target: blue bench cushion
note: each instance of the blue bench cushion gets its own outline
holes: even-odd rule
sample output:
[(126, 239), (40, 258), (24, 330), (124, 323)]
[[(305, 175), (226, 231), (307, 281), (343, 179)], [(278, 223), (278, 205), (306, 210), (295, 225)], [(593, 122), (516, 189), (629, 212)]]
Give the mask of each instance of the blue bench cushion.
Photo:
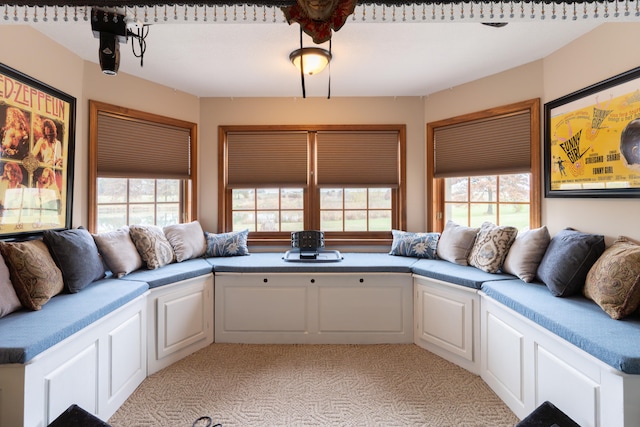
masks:
[(106, 278), (92, 283), (78, 293), (72, 294), (60, 294), (54, 297), (46, 303), (42, 310), (36, 311), (31, 311), (24, 309), (10, 314), (0, 320), (0, 364), (15, 363), (26, 363), (40, 353), (49, 348), (146, 292), (148, 288), (146, 283), (129, 281), (120, 279)]
[(411, 266), (416, 262), (418, 258), (395, 256), (384, 253), (344, 253), (342, 261), (334, 262), (290, 262), (283, 259), (284, 253), (252, 253), (246, 256), (230, 257), (212, 257), (207, 259), (213, 266), (215, 272), (335, 272), (396, 272), (407, 273), (411, 272)]
[(197, 258), (177, 263), (169, 264), (154, 270), (141, 269), (131, 273), (126, 276), (126, 280), (140, 281), (148, 284), (149, 288), (153, 288), (207, 274), (212, 272), (212, 265), (202, 258)]
[(597, 304), (579, 295), (561, 298), (553, 296), (544, 284), (536, 283), (526, 283), (520, 280), (486, 282), (481, 288), (485, 294), (573, 344), (617, 370), (630, 374), (640, 374), (640, 319), (634, 316), (621, 320), (611, 319)]
[(489, 273), (472, 266), (465, 266), (442, 260), (419, 259), (412, 267), (413, 273), (419, 275), (475, 289), (480, 289), (483, 283), (488, 281), (503, 280), (511, 280), (515, 277), (509, 274), (497, 273)]

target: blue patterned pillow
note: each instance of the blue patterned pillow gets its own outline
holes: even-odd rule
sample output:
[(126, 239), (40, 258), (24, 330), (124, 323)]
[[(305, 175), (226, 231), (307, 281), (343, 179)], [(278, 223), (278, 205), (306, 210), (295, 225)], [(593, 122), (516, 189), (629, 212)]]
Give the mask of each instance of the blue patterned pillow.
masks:
[(392, 230), (393, 240), (392, 247), (390, 253), (392, 255), (407, 256), (431, 259), (436, 259), (436, 251), (440, 233), (415, 233), (396, 230)]
[(207, 245), (205, 255), (207, 257), (224, 257), (231, 256), (248, 255), (249, 253), (247, 245), (248, 229), (241, 231), (216, 234), (207, 232), (205, 232), (206, 242)]

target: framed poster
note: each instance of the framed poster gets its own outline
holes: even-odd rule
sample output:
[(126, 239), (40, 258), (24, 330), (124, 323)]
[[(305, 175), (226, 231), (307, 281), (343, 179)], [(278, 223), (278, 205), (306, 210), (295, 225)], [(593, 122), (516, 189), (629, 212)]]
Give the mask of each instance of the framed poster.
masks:
[(545, 104), (545, 133), (544, 156), (545, 197), (640, 197), (640, 68), (637, 68)]
[(71, 228), (75, 123), (75, 98), (70, 96), (4, 65), (0, 65), (0, 240), (26, 239), (41, 234), (44, 230)]

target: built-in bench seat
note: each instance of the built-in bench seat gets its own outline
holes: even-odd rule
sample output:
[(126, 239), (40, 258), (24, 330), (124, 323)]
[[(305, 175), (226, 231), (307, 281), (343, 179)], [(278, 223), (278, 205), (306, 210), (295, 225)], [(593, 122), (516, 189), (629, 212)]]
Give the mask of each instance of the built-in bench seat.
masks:
[[(585, 410), (592, 415), (579, 419), (586, 425), (628, 426), (640, 420), (640, 411), (627, 402), (640, 400), (640, 317), (613, 320), (594, 303), (582, 297), (555, 298), (544, 285), (524, 282), (507, 274), (490, 274), (476, 268), (443, 261), (390, 255), (386, 253), (343, 253), (340, 262), (285, 262), (283, 253), (273, 252), (231, 257), (201, 258), (170, 264), (155, 270), (137, 270), (120, 279), (102, 278), (76, 294), (61, 294), (51, 299), (41, 311), (22, 310), (0, 319), (0, 386), (20, 384), (14, 370), (28, 371), (31, 360), (42, 358), (49, 348), (58, 348), (37, 373), (38, 381), (28, 379), (32, 374), (24, 373), (23, 395), (34, 393), (38, 388), (61, 379), (72, 381), (60, 387), (72, 387), (76, 370), (64, 361), (82, 359), (124, 363), (131, 355), (116, 360), (101, 353), (106, 346), (131, 347), (128, 340), (145, 328), (144, 345), (136, 349), (147, 362), (133, 363), (114, 379), (122, 384), (119, 399), (102, 398), (107, 408), (84, 403), (88, 410), (104, 418), (112, 414), (143, 377), (214, 341), (214, 312), (216, 337), (231, 337), (230, 342), (242, 342), (246, 336), (277, 343), (281, 336), (287, 342), (350, 342), (366, 336), (365, 342), (415, 342), (480, 375), (521, 418), (532, 410), (541, 396), (554, 395), (556, 387), (578, 406), (562, 409), (574, 416)], [(132, 301), (142, 298), (145, 309), (138, 307), (105, 326), (95, 326)], [(45, 404), (16, 401), (24, 406), (24, 425), (36, 425), (35, 419), (48, 419), (46, 414), (32, 417), (26, 413)], [(48, 414), (61, 413), (69, 402), (52, 400), (47, 407)], [(112, 368), (88, 368), (84, 375), (92, 375)], [(61, 371), (54, 364), (64, 362), (67, 367)], [(564, 403), (565, 396), (547, 400)]]
[(640, 374), (640, 317), (631, 316), (622, 320), (614, 320), (595, 303), (579, 295), (561, 298), (554, 297), (543, 283), (526, 283), (517, 279), (513, 280), (485, 282), (482, 286), (482, 290), (485, 294), (588, 353), (619, 371), (631, 374)]
[(365, 272), (408, 273), (412, 272), (412, 267), (418, 259), (410, 257), (391, 256), (385, 253), (354, 253), (342, 254), (342, 259), (338, 262), (315, 262), (311, 261), (295, 262), (284, 260), (284, 253), (253, 253), (247, 256), (233, 257), (216, 257), (206, 259), (213, 265), (214, 273), (233, 272), (237, 273), (248, 272), (282, 273), (311, 272), (326, 273), (330, 272), (347, 273), (352, 272), (361, 273)]
[(440, 260), (424, 259), (420, 259), (411, 266), (412, 272), (417, 275), (434, 279), (474, 289), (481, 289), (484, 282), (499, 280), (513, 280), (514, 276), (502, 273), (488, 273), (472, 266), (464, 266)]
[(161, 268), (151, 270), (145, 269), (141, 269), (133, 272), (125, 276), (126, 280), (140, 281), (147, 283), (150, 289), (151, 289), (212, 273), (213, 265), (203, 258), (197, 258), (166, 265)]
[(34, 311), (23, 309), (0, 319), (0, 364), (27, 363), (36, 356), (46, 350), (134, 299), (147, 292), (149, 287), (147, 283), (111, 278), (105, 278), (91, 284), (77, 294), (61, 294), (51, 299), (42, 310)]

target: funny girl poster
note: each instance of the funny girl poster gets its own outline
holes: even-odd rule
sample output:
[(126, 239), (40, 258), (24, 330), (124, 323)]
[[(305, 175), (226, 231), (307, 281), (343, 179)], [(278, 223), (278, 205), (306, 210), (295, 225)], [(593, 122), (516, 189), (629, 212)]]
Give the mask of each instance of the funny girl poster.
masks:
[(23, 234), (34, 234), (44, 230), (68, 228), (70, 224), (71, 190), (75, 104), (75, 99), (0, 63), (0, 238), (13, 237)]
[(547, 189), (550, 193), (601, 197), (640, 196), (640, 71), (635, 70), (574, 94), (566, 99), (557, 100), (547, 105), (547, 144), (546, 149)]

